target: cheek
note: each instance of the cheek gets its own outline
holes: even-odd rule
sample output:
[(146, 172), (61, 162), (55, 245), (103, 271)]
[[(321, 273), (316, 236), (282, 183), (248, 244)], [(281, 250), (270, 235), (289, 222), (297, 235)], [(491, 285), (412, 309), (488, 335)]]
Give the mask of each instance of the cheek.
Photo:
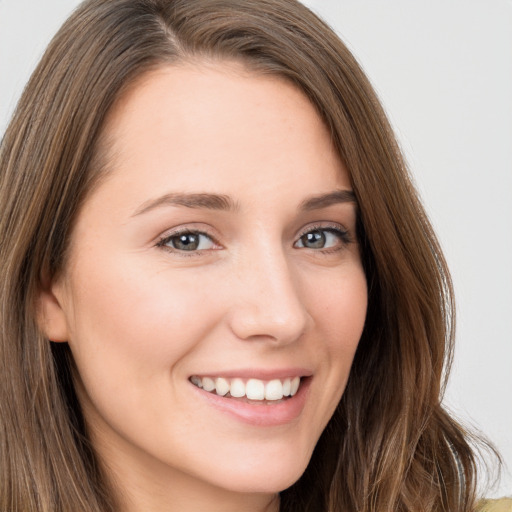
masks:
[[(139, 381), (145, 386), (158, 379), (168, 379), (172, 368), (206, 336), (216, 319), (215, 312), (204, 305), (213, 302), (210, 297), (210, 288), (205, 284), (200, 291), (186, 276), (137, 263), (137, 259), (124, 261), (117, 259), (114, 265), (104, 263), (101, 269), (78, 268), (76, 274), (89, 278), (75, 281), (73, 300), (72, 330), (70, 344), (83, 379), (94, 382), (101, 378), (106, 385), (108, 381), (114, 386), (116, 382), (122, 383)], [(199, 310), (201, 321), (197, 321)]]
[(321, 420), (325, 425), (330, 418), (343, 394), (350, 372), (354, 356), (360, 340), (365, 323), (367, 308), (367, 286), (363, 268), (359, 265), (354, 265), (338, 279), (333, 279), (325, 282), (323, 289), (312, 295), (311, 310), (314, 318), (317, 331), (315, 350), (317, 354), (322, 354), (322, 364), (327, 377), (319, 399), (325, 404), (322, 408), (326, 414)]
[(361, 336), (366, 316), (367, 306), (367, 284), (363, 269), (358, 263), (340, 271), (340, 276), (328, 276), (322, 281), (321, 286), (311, 286), (308, 294), (311, 298), (309, 307), (315, 320), (315, 326), (323, 332), (325, 341), (329, 350), (336, 353), (349, 355), (354, 352)]

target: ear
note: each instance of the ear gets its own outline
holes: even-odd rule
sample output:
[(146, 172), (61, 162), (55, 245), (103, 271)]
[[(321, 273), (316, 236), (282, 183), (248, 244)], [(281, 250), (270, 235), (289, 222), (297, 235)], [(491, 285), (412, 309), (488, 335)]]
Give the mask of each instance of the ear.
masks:
[(63, 284), (58, 282), (53, 282), (49, 279), (43, 279), (40, 286), (37, 297), (37, 320), (39, 327), (49, 340), (55, 342), (64, 342), (68, 341), (69, 335), (69, 331), (66, 314), (62, 306), (63, 290)]

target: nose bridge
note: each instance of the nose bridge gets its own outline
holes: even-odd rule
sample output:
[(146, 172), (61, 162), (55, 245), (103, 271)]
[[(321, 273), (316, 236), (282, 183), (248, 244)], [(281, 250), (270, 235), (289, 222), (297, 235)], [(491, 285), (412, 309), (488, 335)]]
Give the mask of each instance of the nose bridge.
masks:
[(280, 343), (290, 343), (299, 338), (306, 328), (308, 316), (307, 310), (302, 300), (299, 283), (290, 264), (281, 244), (261, 244), (257, 250), (247, 251), (238, 263), (239, 267), (236, 273), (236, 284), (238, 291), (231, 319), (232, 329), (238, 337), (243, 339), (258, 338), (268, 338)]

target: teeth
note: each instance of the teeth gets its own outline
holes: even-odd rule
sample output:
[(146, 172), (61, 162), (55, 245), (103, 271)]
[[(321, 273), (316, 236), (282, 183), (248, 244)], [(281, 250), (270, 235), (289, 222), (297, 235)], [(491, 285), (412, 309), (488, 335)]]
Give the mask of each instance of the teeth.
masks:
[(232, 397), (242, 397), (246, 395), (246, 388), (245, 383), (240, 379), (236, 378), (231, 381), (230, 393)]
[(246, 385), (246, 394), (247, 398), (255, 400), (263, 400), (265, 393), (265, 385), (263, 381), (256, 379), (249, 379)]
[(299, 377), (295, 377), (291, 380), (291, 384), (290, 395), (293, 396), (296, 394), (300, 384), (300, 379)]
[(192, 377), (191, 378), (191, 382), (195, 385), (201, 388), (202, 386), (202, 381), (199, 377), (195, 376), (194, 376)]
[(223, 396), (227, 394), (230, 390), (230, 385), (229, 383), (226, 379), (222, 378), (217, 378), (215, 381), (215, 386), (216, 392), (218, 395)]
[(290, 396), (291, 392), (291, 379), (288, 378), (283, 381), (283, 396)]
[(259, 400), (276, 401), (281, 400), (285, 397), (294, 396), (298, 391), (300, 384), (300, 377), (288, 378), (283, 380), (275, 379), (268, 381), (263, 381), (259, 379), (250, 379), (245, 382), (241, 378), (228, 379), (221, 377), (216, 378), (192, 376), (189, 380), (196, 386), (210, 392), (215, 392), (217, 395), (224, 396), (228, 394), (232, 397), (240, 398), (245, 396), (251, 400)]
[(202, 386), (205, 391), (213, 391), (215, 388), (215, 384), (214, 380), (208, 377), (204, 377), (202, 380)]
[(276, 380), (271, 381), (266, 384), (265, 389), (265, 400), (279, 400), (283, 398), (283, 385), (280, 380)]

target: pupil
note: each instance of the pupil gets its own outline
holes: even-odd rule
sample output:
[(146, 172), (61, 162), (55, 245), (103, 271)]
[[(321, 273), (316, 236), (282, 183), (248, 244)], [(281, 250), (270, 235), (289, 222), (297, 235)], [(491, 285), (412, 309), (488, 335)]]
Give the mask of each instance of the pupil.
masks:
[(189, 251), (197, 249), (199, 242), (199, 236), (196, 234), (190, 233), (188, 234), (184, 234), (177, 237), (174, 243), (175, 248), (182, 250)]
[(325, 234), (321, 231), (314, 231), (306, 234), (303, 238), (303, 245), (307, 247), (314, 248), (322, 248), (325, 246), (326, 240)]

